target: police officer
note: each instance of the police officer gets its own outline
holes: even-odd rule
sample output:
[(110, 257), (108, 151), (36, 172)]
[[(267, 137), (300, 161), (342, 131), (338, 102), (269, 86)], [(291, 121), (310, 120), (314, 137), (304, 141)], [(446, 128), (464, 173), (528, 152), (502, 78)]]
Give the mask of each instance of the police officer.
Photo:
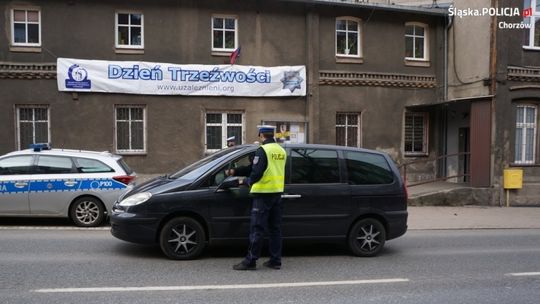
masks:
[[(256, 270), (256, 262), (260, 255), (263, 244), (264, 232), (268, 230), (269, 236), (269, 243), (270, 259), (262, 265), (274, 269), (281, 269), (281, 263), (282, 248), (281, 227), (282, 208), (281, 199), (281, 195), (284, 189), (285, 165), (286, 161), (286, 151), (274, 140), (275, 127), (266, 125), (258, 126), (259, 137), (262, 143), (261, 147), (256, 151), (252, 164), (249, 176), (241, 182), (251, 187), (250, 193), (253, 197), (250, 228), (248, 253), (243, 261), (233, 266), (234, 270)], [(235, 172), (227, 172), (231, 175), (236, 175)]]

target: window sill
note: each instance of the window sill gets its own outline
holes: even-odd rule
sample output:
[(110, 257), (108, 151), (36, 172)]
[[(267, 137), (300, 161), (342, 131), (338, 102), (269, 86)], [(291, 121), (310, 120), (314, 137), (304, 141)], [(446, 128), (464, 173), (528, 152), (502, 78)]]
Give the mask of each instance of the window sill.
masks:
[(118, 54), (124, 54), (137, 55), (144, 54), (144, 49), (129, 49), (119, 48), (115, 48), (115, 53)]
[(404, 157), (411, 157), (409, 158), (416, 157), (425, 157), (429, 156), (429, 153), (413, 153), (405, 152), (404, 155)]
[(404, 59), (404, 63), (406, 66), (423, 67), (429, 67), (431, 66), (430, 61), (426, 60), (405, 59)]
[(540, 164), (535, 163), (533, 164), (525, 164), (515, 163), (511, 163), (509, 166), (513, 168), (524, 167), (540, 167)]
[(523, 49), (529, 51), (540, 51), (540, 47), (524, 46), (523, 45)]
[(141, 151), (142, 152), (138, 152), (120, 151), (116, 151), (116, 153), (114, 154), (125, 156), (146, 156), (147, 154), (147, 152)]
[(346, 57), (336, 56), (336, 63), (347, 63), (362, 64), (364, 61), (363, 57)]
[(212, 56), (223, 57), (230, 57), (233, 51), (212, 51), (211, 54)]
[(42, 48), (41, 47), (31, 46), (10, 46), (9, 50), (12, 52), (34, 53), (40, 53), (42, 52)]

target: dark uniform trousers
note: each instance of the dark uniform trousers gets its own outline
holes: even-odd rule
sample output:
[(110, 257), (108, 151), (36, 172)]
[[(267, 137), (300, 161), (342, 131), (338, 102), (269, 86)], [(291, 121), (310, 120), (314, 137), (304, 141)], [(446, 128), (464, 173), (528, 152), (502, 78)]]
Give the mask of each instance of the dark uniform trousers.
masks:
[(269, 237), (269, 244), (270, 262), (281, 266), (282, 248), (281, 224), (282, 210), (281, 193), (272, 193), (270, 194), (257, 194), (253, 198), (251, 214), (250, 233), (249, 237), (250, 245), (244, 263), (249, 264), (254, 264), (260, 256), (263, 245), (265, 231), (268, 231)]

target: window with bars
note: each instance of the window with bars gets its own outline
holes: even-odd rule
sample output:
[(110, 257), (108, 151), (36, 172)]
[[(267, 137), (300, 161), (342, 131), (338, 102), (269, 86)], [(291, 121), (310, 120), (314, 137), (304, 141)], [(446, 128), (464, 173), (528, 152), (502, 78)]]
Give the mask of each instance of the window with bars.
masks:
[(234, 51), (237, 47), (237, 43), (238, 39), (237, 35), (238, 19), (232, 16), (219, 16), (217, 15), (212, 17), (212, 51), (222, 51), (229, 52)]
[(404, 151), (405, 155), (428, 155), (428, 113), (420, 112), (405, 112), (405, 118)]
[(120, 153), (146, 153), (146, 110), (144, 106), (117, 106), (115, 109), (115, 124), (116, 128), (115, 133), (116, 151)]
[(48, 106), (20, 106), (16, 108), (17, 116), (17, 125), (18, 149), (24, 149), (29, 148), (30, 145), (34, 143), (46, 143), (50, 142), (50, 131), (49, 110)]
[(360, 20), (356, 18), (350, 18), (342, 17), (336, 19), (336, 56), (360, 57), (361, 55), (360, 34)]
[(428, 60), (428, 56), (427, 37), (428, 29), (427, 25), (422, 24), (418, 23), (407, 23), (405, 26), (405, 58), (409, 60)]
[(235, 145), (242, 144), (243, 140), (243, 130), (244, 126), (242, 113), (206, 113), (206, 152), (214, 152), (223, 148), (226, 147), (227, 139), (234, 136), (234, 141)]
[(116, 13), (116, 47), (121, 48), (144, 48), (144, 31), (143, 14), (139, 13)]
[(36, 9), (11, 9), (12, 25), (12, 45), (17, 46), (41, 46), (41, 17), (40, 10)]
[(535, 157), (537, 118), (537, 107), (533, 105), (518, 105), (516, 111), (516, 124), (515, 147), (515, 164), (535, 164)]
[(361, 137), (360, 134), (360, 113), (336, 113), (336, 145), (346, 146), (353, 147), (360, 147), (361, 143), (360, 142)]

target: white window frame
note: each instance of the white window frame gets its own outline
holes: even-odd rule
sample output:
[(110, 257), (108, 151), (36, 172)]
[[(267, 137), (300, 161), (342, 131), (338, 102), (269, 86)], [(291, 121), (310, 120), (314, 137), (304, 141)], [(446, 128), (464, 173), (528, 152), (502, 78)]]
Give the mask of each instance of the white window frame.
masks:
[[(361, 113), (357, 112), (337, 112), (336, 115), (336, 130), (339, 126), (339, 128), (344, 128), (345, 130), (345, 147), (348, 141), (349, 135), (348, 127), (356, 127), (357, 129), (356, 133), (357, 135), (357, 142), (355, 146), (353, 146), (359, 148), (362, 146), (361, 127), (361, 117), (362, 119)], [(349, 124), (349, 120), (348, 117), (349, 115), (353, 115), (357, 116), (357, 124)], [(337, 115), (345, 115), (345, 124), (338, 124), (337, 121)], [(337, 133), (336, 136), (336, 144), (338, 144), (337, 141)]]
[[(36, 7), (15, 7), (11, 9), (11, 45), (14, 46), (36, 47), (40, 47), (42, 42), (41, 9)], [(21, 22), (15, 22), (15, 10), (25, 11), (26, 19), (24, 23), (25, 25), (25, 33), (26, 41), (28, 41), (28, 24), (38, 24), (38, 38), (39, 42), (37, 43), (19, 42), (15, 42), (15, 23), (23, 23)], [(38, 22), (32, 22), (28, 21), (28, 11), (38, 11)]]
[[(528, 165), (535, 164), (536, 161), (537, 127), (538, 107), (536, 105), (526, 104), (519, 104), (516, 108), (516, 136), (515, 140), (514, 153), (514, 163), (519, 164)], [(533, 135), (532, 150), (532, 160), (526, 160), (527, 149), (526, 148), (530, 143), (527, 142), (527, 138), (525, 130), (529, 128), (534, 128)], [(522, 129), (522, 136), (521, 140), (522, 146), (520, 155), (517, 155), (518, 152), (516, 147), (518, 143), (517, 132), (518, 129)], [(526, 115), (527, 109), (534, 109), (534, 117), (532, 123), (527, 123), (526, 119)], [(523, 108), (523, 121), (518, 121), (517, 112), (517, 108)]]
[[(127, 155), (138, 155), (147, 153), (147, 110), (145, 105), (138, 105), (120, 104), (114, 106), (114, 142), (115, 150), (118, 154)], [(131, 109), (135, 108), (143, 110), (143, 120), (142, 118), (143, 126), (143, 149), (132, 149), (131, 136), (132, 129), (131, 126), (131, 122), (141, 122), (141, 120), (137, 120), (131, 119), (131, 111), (128, 112), (130, 116), (128, 120), (117, 120), (117, 113), (118, 109), (127, 109), (125, 108)], [(129, 122), (129, 149), (118, 149), (118, 122)]]
[[(360, 58), (362, 57), (362, 20), (358, 18), (352, 17), (337, 17), (335, 25), (335, 53), (336, 57)], [(346, 40), (348, 43), (348, 33), (356, 33), (358, 38), (357, 39), (357, 46), (358, 54), (347, 54), (347, 52), (344, 54), (338, 53), (338, 32), (344, 32), (347, 38)], [(357, 22), (357, 31), (348, 31), (348, 22)], [(338, 30), (337, 25), (338, 21), (346, 21), (347, 25), (345, 30)]]
[[(425, 156), (429, 154), (429, 112), (410, 112), (406, 111), (404, 114), (403, 133), (403, 152), (405, 156)], [(422, 151), (408, 151), (406, 149), (407, 140), (406, 136), (407, 124), (407, 118), (408, 114), (414, 117), (421, 117), (423, 126), (422, 125), (423, 130), (422, 139)], [(414, 150), (415, 142), (414, 129), (414, 125), (412, 125), (413, 131), (411, 146), (413, 150)]]
[[(21, 122), (32, 122), (33, 142), (36, 143), (36, 129), (35, 124), (38, 122), (47, 122), (47, 138), (48, 138), (47, 142), (51, 142), (50, 106), (46, 105), (18, 105), (15, 107), (16, 123), (17, 147), (18, 150), (25, 149), (29, 147), (21, 147), (21, 130), (20, 126)], [(20, 109), (33, 109), (33, 119), (29, 121), (25, 121), (21, 120), (20, 113)], [(47, 109), (47, 121), (39, 120), (39, 121), (35, 119), (35, 109)]]
[[(144, 14), (139, 11), (116, 11), (115, 14), (115, 48), (122, 49), (144, 49)], [(128, 44), (119, 44), (119, 22), (118, 24), (120, 14), (125, 14), (129, 15), (128, 19), (130, 23), (128, 25), (122, 24), (121, 26), (128, 26)], [(131, 29), (136, 27), (141, 29), (141, 45), (131, 45)], [(131, 20), (130, 16), (136, 14), (141, 15), (141, 25), (131, 25)]]
[[(238, 48), (238, 17), (233, 15), (224, 15), (214, 14), (216, 15), (212, 15), (211, 22), (211, 33), (210, 37), (211, 41), (211, 50), (214, 52), (232, 52)], [(220, 29), (215, 29), (214, 26), (214, 19), (216, 18), (229, 19), (234, 19), (234, 30), (224, 29), (226, 28)], [(222, 31), (223, 39), (223, 47), (219, 48), (214, 47), (214, 30)], [(234, 38), (234, 47), (232, 48), (225, 48), (225, 32), (234, 32), (235, 37)]]
[[(412, 61), (429, 61), (429, 27), (427, 24), (416, 22), (405, 22), (405, 52), (406, 50), (406, 43), (407, 39), (413, 39), (413, 57), (409, 57), (405, 56), (405, 60)], [(423, 57), (415, 57), (415, 51), (414, 53), (416, 42), (416, 38), (422, 38), (423, 42), (424, 52)], [(424, 35), (416, 35), (416, 27), (420, 27), (424, 29)], [(409, 26), (413, 26), (413, 34), (406, 34), (406, 28)]]
[[(523, 23), (530, 25), (530, 29), (525, 29), (529, 31), (528, 32), (529, 44), (523, 46), (524, 49), (540, 51), (540, 45), (536, 46), (534, 45), (535, 27), (535, 20), (539, 20), (537, 21), (540, 22), (540, 10), (537, 10), (537, 5), (540, 5), (540, 0), (524, 0), (524, 9), (532, 8), (532, 16), (524, 18)], [(526, 7), (528, 2), (530, 7)]]
[[(227, 127), (231, 126), (242, 127), (241, 133), (242, 133), (241, 143), (243, 144), (245, 141), (245, 116), (244, 112), (236, 111), (220, 112), (222, 111), (208, 111), (204, 113), (204, 135), (205, 149), (205, 153), (211, 153), (216, 152), (225, 147), (224, 145), (227, 141), (228, 136), (227, 135)], [(221, 131), (222, 147), (219, 149), (208, 149), (208, 144), (207, 139), (208, 134), (207, 127), (221, 127)], [(221, 114), (221, 123), (207, 123), (207, 114)], [(241, 115), (241, 123), (228, 123), (227, 118), (227, 114), (234, 114)]]

